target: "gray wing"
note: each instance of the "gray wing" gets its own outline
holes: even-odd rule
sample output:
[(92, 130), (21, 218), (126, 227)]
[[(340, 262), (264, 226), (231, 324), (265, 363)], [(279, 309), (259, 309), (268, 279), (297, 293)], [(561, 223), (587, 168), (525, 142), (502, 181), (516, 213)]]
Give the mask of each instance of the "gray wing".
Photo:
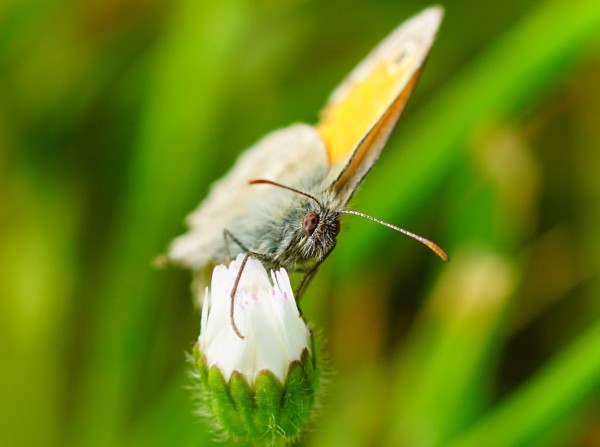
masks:
[(312, 126), (304, 124), (295, 124), (285, 128), (269, 133), (253, 146), (241, 154), (233, 168), (222, 178), (212, 185), (208, 195), (186, 219), (188, 231), (174, 240), (171, 244), (166, 257), (168, 261), (196, 270), (200, 270), (215, 263), (227, 261), (228, 252), (225, 246), (223, 233), (223, 229), (242, 231), (245, 226), (256, 226), (256, 219), (265, 218), (258, 210), (262, 208), (261, 204), (270, 200), (269, 196), (278, 194), (274, 189), (267, 189), (249, 185), (247, 181), (255, 179), (268, 179), (289, 185), (300, 184), (302, 180), (313, 176), (317, 171), (324, 172), (329, 168), (325, 146), (317, 130)]

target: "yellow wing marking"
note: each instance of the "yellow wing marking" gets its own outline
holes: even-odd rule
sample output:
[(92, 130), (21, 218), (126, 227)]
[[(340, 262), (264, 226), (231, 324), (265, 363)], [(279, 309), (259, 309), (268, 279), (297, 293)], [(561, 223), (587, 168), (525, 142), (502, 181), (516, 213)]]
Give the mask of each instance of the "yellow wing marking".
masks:
[[(370, 130), (368, 134), (363, 136), (363, 140), (358, 145), (348, 165), (338, 180), (336, 188), (341, 189), (347, 187), (347, 182), (352, 179), (359, 170), (359, 166), (363, 164), (363, 160), (368, 156), (372, 147), (381, 144), (387, 139), (411, 94), (420, 76), (420, 71), (417, 71), (401, 93), (375, 124)], [(342, 159), (351, 151), (346, 151), (346, 154), (339, 154)], [(367, 174), (365, 170), (361, 175)], [(348, 142), (344, 142), (341, 144), (348, 144)]]
[(387, 60), (383, 60), (371, 70), (366, 77), (346, 87), (339, 100), (334, 97), (332, 102), (321, 112), (321, 119), (317, 128), (326, 145), (331, 164), (335, 164), (348, 156), (365, 136), (384, 115), (391, 112), (389, 109), (405, 103), (409, 95), (404, 95), (403, 89), (410, 81), (410, 76), (414, 74), (414, 68), (411, 58), (396, 64)]

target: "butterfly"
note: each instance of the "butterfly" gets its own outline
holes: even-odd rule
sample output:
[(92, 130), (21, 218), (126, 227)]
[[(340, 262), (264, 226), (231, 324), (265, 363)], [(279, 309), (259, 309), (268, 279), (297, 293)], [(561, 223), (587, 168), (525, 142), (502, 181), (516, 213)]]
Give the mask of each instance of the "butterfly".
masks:
[[(247, 253), (259, 259), (267, 269), (284, 269), (305, 274), (299, 288), (300, 293), (324, 260), (333, 250), (341, 227), (340, 218), (349, 214), (364, 217), (406, 234), (426, 245), (443, 259), (448, 260), (446, 253), (432, 241), (360, 212), (347, 209), (347, 204), (379, 156), (419, 78), (443, 16), (443, 10), (437, 6), (426, 9), (401, 24), (362, 61), (332, 93), (316, 125), (295, 124), (268, 134), (241, 155), (231, 170), (211, 187), (207, 197), (187, 218), (188, 232), (174, 239), (165, 257), (167, 261), (189, 268), (196, 273), (196, 286), (203, 290), (206, 275), (215, 264), (225, 263), (240, 253)], [(231, 321), (235, 328), (232, 303)]]

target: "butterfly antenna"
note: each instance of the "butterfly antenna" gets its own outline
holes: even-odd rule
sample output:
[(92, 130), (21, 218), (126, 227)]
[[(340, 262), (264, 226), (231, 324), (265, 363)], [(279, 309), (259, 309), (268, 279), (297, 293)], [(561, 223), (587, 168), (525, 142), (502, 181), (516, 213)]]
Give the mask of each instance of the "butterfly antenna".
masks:
[(261, 184), (267, 184), (279, 187), (296, 193), (307, 197), (311, 199), (317, 203), (320, 208), (324, 208), (322, 204), (313, 196), (309, 194), (291, 187), (269, 180), (263, 179), (257, 179), (255, 180), (251, 180), (248, 182), (250, 185)]
[(357, 211), (349, 210), (343, 210), (339, 213), (345, 214), (349, 214), (359, 216), (375, 222), (399, 232), (404, 234), (420, 242), (425, 245), (430, 249), (444, 261), (448, 261), (449, 257), (445, 251), (435, 243), (425, 238), (400, 227), (394, 225), (371, 216)]

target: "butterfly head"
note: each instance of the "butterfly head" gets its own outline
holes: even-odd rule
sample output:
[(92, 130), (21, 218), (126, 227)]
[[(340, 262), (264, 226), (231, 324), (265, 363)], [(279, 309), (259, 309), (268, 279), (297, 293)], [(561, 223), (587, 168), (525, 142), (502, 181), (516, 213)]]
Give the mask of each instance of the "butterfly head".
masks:
[(301, 244), (305, 249), (305, 253), (306, 257), (312, 257), (320, 259), (328, 252), (335, 243), (338, 234), (340, 230), (340, 214), (335, 207), (330, 207), (319, 202), (317, 206), (305, 213), (302, 222), (303, 235)]
[(289, 222), (290, 226), (293, 230), (282, 237), (281, 251), (280, 256), (282, 265), (298, 261), (313, 259), (322, 259), (333, 247), (340, 230), (341, 205), (334, 194), (325, 192), (317, 196), (268, 180), (251, 180), (249, 184), (270, 184), (296, 193), (300, 196), (304, 196), (300, 202), (296, 202), (294, 206), (290, 208), (285, 221)]

